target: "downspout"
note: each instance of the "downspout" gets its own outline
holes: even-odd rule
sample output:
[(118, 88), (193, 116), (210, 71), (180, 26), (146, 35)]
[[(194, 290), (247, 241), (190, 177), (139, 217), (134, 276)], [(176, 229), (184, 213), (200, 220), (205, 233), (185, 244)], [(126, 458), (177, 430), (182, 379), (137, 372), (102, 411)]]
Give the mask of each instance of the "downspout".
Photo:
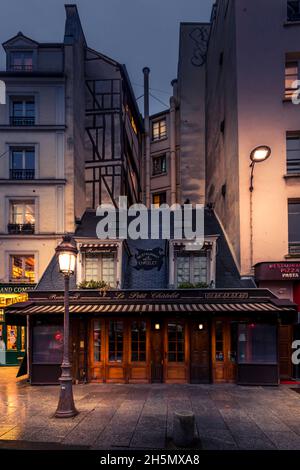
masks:
[(170, 164), (171, 186), (171, 205), (176, 204), (177, 202), (177, 182), (176, 153), (176, 117), (177, 97), (176, 99), (177, 93), (177, 80), (174, 80), (170, 83), (173, 87), (173, 95), (170, 99)]
[(147, 66), (143, 69), (144, 79), (144, 116), (145, 138), (145, 199), (146, 207), (150, 208), (151, 199), (150, 196), (150, 136), (150, 129), (149, 106), (149, 76), (150, 70)]

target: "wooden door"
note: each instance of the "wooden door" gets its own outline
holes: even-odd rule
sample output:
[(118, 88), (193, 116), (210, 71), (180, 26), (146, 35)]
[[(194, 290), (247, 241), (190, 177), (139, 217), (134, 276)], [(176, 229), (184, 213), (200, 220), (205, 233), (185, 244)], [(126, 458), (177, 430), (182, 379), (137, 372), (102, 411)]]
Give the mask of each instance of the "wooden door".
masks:
[(279, 360), (280, 380), (290, 380), (292, 375), (292, 361), (291, 363), (292, 352), (293, 352), (291, 347), (292, 343), (293, 334), (292, 325), (281, 325), (279, 328)]
[(189, 373), (188, 369), (189, 359), (189, 342), (186, 322), (182, 320), (173, 320), (171, 319), (166, 321), (165, 326), (165, 340), (164, 342), (165, 348), (164, 373), (165, 383), (186, 383), (189, 379)]
[(128, 381), (127, 373), (128, 361), (128, 326), (124, 319), (111, 319), (106, 321), (106, 346), (105, 363), (106, 361), (105, 372), (106, 382), (113, 383), (124, 383)]
[(154, 323), (151, 333), (151, 340), (150, 338), (151, 346), (151, 383), (163, 383), (163, 369), (164, 357), (163, 336), (162, 327), (161, 323), (157, 323), (155, 327)]
[(212, 339), (212, 356), (213, 378), (213, 382), (227, 382), (231, 383), (236, 381), (236, 373), (237, 369), (236, 365), (237, 353), (237, 331), (238, 323), (230, 320), (231, 319), (216, 319), (213, 324)]
[(95, 318), (90, 321), (89, 336), (89, 369), (88, 380), (92, 381), (101, 382), (105, 382), (105, 338), (105, 321), (99, 318)]
[(207, 321), (203, 322), (199, 321), (194, 321), (191, 323), (190, 342), (190, 383), (210, 383), (210, 336), (209, 325)]
[(150, 381), (150, 377), (149, 364), (150, 360), (149, 347), (150, 324), (149, 320), (129, 319), (129, 346), (128, 369), (129, 376), (128, 379), (129, 383), (146, 383)]

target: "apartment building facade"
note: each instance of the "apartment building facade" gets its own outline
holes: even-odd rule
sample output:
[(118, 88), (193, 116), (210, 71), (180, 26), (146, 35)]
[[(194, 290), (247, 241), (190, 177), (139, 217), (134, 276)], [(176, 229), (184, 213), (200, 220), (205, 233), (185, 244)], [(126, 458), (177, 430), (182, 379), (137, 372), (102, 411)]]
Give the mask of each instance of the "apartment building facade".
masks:
[[(1, 307), (24, 299), (24, 295), (38, 283), (46, 269), (63, 234), (74, 233), (87, 207), (95, 208), (105, 201), (116, 205), (120, 194), (127, 195), (130, 202), (138, 202), (140, 198), (139, 180), (142, 124), (125, 67), (91, 49), (87, 45), (76, 6), (66, 4), (66, 19), (63, 43), (38, 43), (20, 32), (3, 44), (6, 55), (7, 68), (0, 75), (6, 86), (6, 104), (0, 106), (0, 260), (0, 277)], [(2, 363), (17, 363), (17, 357), (21, 357), (25, 351), (24, 331), (14, 326), (0, 323), (1, 344), (6, 350)]]
[(160, 203), (172, 204), (176, 203), (183, 204), (188, 201), (194, 204), (204, 204), (205, 198), (205, 104), (206, 54), (210, 25), (205, 23), (198, 23), (181, 23), (179, 34), (179, 51), (177, 77), (171, 83), (173, 91), (170, 101), (170, 108), (164, 112), (159, 113), (150, 117), (151, 153), (151, 202), (156, 205)]
[[(299, 306), (300, 278), (300, 219), (299, 202), (300, 192), (299, 127), (300, 107), (294, 103), (292, 98), (298, 87), (295, 81), (299, 79), (299, 2), (281, 0), (271, 1), (216, 1), (212, 14), (212, 23), (207, 58), (207, 85), (206, 100), (207, 122), (206, 138), (207, 142), (206, 168), (207, 188), (206, 194), (207, 202), (212, 206), (225, 232), (241, 276), (255, 278), (258, 286), (270, 289), (279, 297), (294, 300)], [(281, 329), (282, 346), (287, 358), (291, 355), (292, 329)], [(263, 145), (269, 157), (263, 161), (253, 162), (253, 151)], [(287, 360), (285, 373), (288, 377), (291, 373), (291, 363)]]

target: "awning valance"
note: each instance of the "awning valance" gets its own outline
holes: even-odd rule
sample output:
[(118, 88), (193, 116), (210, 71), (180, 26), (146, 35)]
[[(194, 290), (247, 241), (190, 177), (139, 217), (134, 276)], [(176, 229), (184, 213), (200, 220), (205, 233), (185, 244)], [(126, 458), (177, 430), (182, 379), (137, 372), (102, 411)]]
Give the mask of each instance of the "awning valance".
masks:
[[(97, 304), (87, 303), (70, 305), (70, 314), (127, 313), (191, 313), (195, 314), (200, 313), (220, 314), (229, 313), (236, 314), (245, 312), (250, 313), (293, 312), (295, 311), (293, 307), (281, 306), (277, 306), (271, 303), (221, 303), (217, 304), (199, 303), (187, 303), (183, 304), (179, 303), (169, 304), (162, 303), (162, 304), (147, 303), (143, 304), (127, 303), (101, 303)], [(12, 306), (5, 309), (6, 315), (12, 314), (27, 315), (50, 314), (63, 314), (64, 310), (63, 304), (31, 304), (24, 308), (19, 309)]]

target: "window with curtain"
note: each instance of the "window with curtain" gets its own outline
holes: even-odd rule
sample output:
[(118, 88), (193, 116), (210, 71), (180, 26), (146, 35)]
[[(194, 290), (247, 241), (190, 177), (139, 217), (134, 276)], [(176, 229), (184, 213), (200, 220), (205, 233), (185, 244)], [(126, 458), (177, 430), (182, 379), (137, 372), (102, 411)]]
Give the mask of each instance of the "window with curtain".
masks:
[(112, 253), (103, 254), (95, 253), (87, 253), (85, 256), (85, 281), (104, 281), (112, 287), (116, 287), (116, 278), (115, 255)]
[(176, 257), (176, 269), (177, 285), (185, 283), (198, 284), (202, 283), (206, 284), (208, 279), (207, 264), (207, 258), (206, 254), (201, 255), (191, 254), (178, 254)]

